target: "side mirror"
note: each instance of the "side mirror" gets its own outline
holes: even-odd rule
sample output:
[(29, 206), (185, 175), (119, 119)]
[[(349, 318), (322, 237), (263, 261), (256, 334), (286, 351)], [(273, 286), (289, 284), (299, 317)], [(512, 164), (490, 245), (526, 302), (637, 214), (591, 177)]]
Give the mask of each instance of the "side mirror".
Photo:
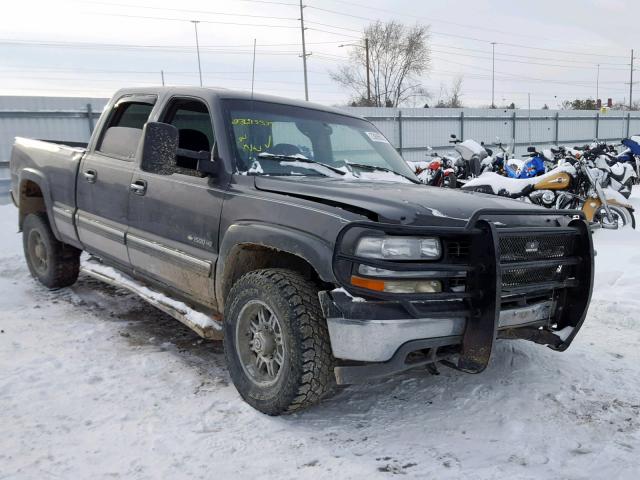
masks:
[(456, 139), (457, 137), (457, 135), (455, 134), (451, 134), (450, 137), (452, 139)]
[(532, 153), (536, 153), (536, 148), (534, 146), (530, 146), (528, 147), (527, 148), (527, 152)]
[(139, 154), (141, 161), (140, 167), (143, 171), (163, 175), (169, 175), (175, 172), (176, 158), (176, 154), (178, 150), (178, 129), (171, 125), (165, 123), (155, 122), (149, 122), (143, 127), (142, 141)]

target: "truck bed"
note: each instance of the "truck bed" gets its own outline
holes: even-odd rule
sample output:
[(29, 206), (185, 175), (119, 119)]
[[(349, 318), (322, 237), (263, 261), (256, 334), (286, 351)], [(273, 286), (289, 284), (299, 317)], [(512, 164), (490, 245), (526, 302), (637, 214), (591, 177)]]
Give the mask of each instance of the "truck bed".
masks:
[[(77, 174), (85, 149), (52, 142), (16, 137), (10, 160), (11, 194), (17, 206), (22, 202), (36, 202), (44, 200), (49, 218), (54, 220), (52, 227), (59, 238), (68, 243), (78, 245), (78, 239), (72, 220), (76, 208), (75, 189)], [(36, 183), (41, 186), (35, 188)]]

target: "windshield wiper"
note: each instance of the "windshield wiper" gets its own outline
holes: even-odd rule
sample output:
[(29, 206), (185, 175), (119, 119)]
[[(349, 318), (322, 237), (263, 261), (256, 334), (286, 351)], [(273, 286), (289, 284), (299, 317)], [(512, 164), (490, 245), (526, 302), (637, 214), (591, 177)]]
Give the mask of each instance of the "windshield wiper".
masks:
[(345, 163), (349, 166), (371, 171), (380, 171), (392, 173), (412, 181), (412, 182), (416, 183), (415, 180), (391, 169), (390, 168), (367, 164), (362, 164), (353, 162), (345, 161)]
[(287, 155), (273, 154), (265, 152), (258, 154), (258, 159), (273, 160), (279, 160), (294, 161), (298, 162), (314, 164), (319, 165), (341, 175), (345, 175), (347, 173), (340, 169), (318, 161), (310, 159), (306, 157), (294, 155)]

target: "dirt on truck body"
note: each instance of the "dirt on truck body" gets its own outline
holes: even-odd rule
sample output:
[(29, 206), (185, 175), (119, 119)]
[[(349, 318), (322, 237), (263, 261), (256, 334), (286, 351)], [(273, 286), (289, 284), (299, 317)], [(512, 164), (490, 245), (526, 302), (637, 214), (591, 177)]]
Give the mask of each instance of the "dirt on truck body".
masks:
[[(11, 156), (12, 197), (18, 209), (26, 259), (32, 275), (50, 289), (73, 285), (81, 268), (99, 279), (130, 289), (208, 338), (223, 337), (229, 373), (241, 396), (256, 409), (274, 416), (308, 407), (334, 391), (334, 385), (356, 383), (437, 362), (470, 373), (480, 373), (486, 367), (497, 339), (526, 339), (563, 352), (571, 343), (586, 316), (593, 282), (593, 247), (588, 227), (579, 211), (551, 211), (508, 199), (421, 185), (390, 143), (370, 122), (331, 108), (274, 97), (205, 88), (127, 88), (117, 92), (104, 111), (86, 148), (18, 138)], [(93, 258), (81, 266), (80, 255), (85, 250)]]

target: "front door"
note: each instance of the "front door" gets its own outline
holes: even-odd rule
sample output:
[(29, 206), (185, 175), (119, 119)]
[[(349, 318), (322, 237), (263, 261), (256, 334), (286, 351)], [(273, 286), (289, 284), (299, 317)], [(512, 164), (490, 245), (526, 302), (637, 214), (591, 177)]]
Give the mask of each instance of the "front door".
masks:
[(153, 108), (155, 96), (129, 96), (121, 97), (113, 106), (102, 129), (102, 134), (98, 141), (83, 159), (77, 179), (77, 203), (76, 222), (79, 238), (85, 249), (90, 252), (125, 266), (130, 265), (125, 240), (126, 234), (130, 184), (135, 164), (135, 156), (144, 126)]
[[(213, 177), (203, 176), (195, 170), (197, 164), (189, 158), (177, 156), (177, 172), (170, 175), (160, 175), (142, 171), (137, 166), (133, 173), (132, 184), (139, 186), (131, 191), (129, 205), (129, 230), (127, 234), (128, 251), (134, 270), (180, 291), (185, 295), (203, 304), (216, 308), (213, 277), (218, 250), (218, 231), (224, 191)], [(170, 100), (160, 117), (160, 121), (174, 125), (179, 131), (179, 148), (194, 151), (211, 151), (214, 143), (214, 134), (209, 110), (205, 102), (199, 99), (178, 97)]]

